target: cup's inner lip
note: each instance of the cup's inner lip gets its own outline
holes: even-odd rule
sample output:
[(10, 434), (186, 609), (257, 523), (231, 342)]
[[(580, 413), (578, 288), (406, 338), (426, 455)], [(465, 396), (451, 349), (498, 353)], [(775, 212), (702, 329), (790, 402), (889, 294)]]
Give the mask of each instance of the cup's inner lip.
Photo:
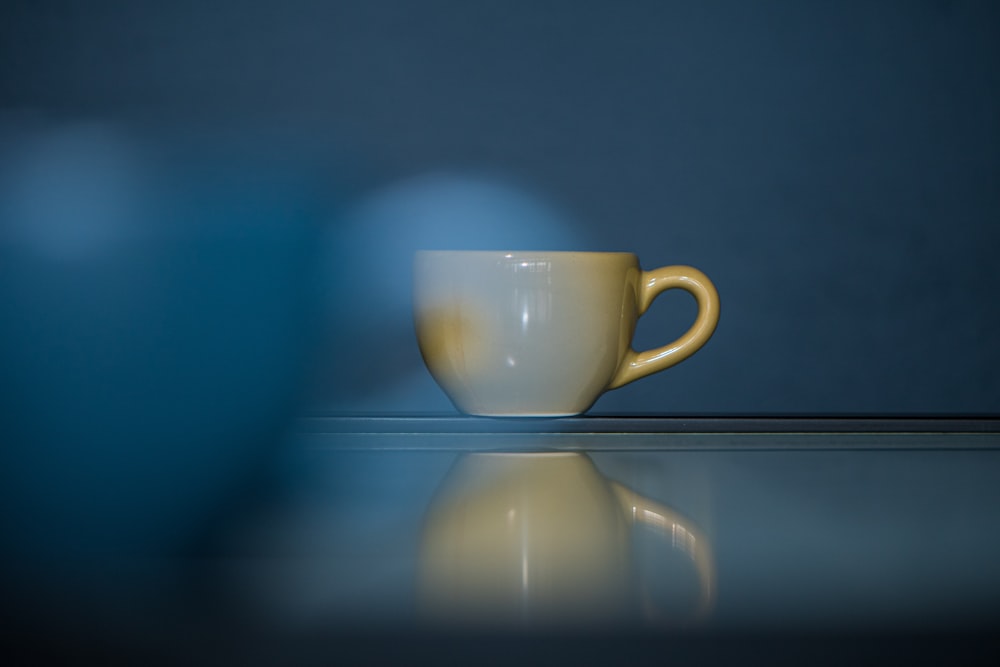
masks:
[(597, 257), (608, 256), (621, 256), (634, 257), (636, 253), (624, 251), (586, 251), (564, 250), (465, 250), (447, 249), (443, 250), (433, 249), (417, 249), (416, 254), (465, 255), (478, 255), (514, 259), (529, 256), (560, 256), (581, 255)]

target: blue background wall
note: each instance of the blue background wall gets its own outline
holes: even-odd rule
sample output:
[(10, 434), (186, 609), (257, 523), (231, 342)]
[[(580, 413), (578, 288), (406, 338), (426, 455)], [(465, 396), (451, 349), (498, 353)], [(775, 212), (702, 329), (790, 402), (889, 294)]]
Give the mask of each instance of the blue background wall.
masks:
[[(308, 554), (322, 572), (364, 592), (381, 573), (367, 550), (387, 556), (399, 583), (405, 539), (446, 462), (445, 451), (421, 468), (399, 452), (357, 452), (318, 463), (282, 446), (293, 415), (304, 409), (429, 414), (453, 410), (421, 365), (410, 322), (410, 256), (416, 247), (548, 247), (637, 251), (645, 267), (687, 262), (713, 277), (724, 301), (720, 327), (704, 350), (674, 369), (606, 394), (593, 409), (602, 413), (868, 413), (1000, 413), (1000, 267), (1000, 3), (931, 1), (536, 1), (124, 0), (0, 1), (0, 580), (0, 619), (56, 651), (59, 635), (114, 644), (145, 627), (161, 661), (163, 647), (191, 653), (180, 631), (218, 617), (245, 606), (203, 569), (213, 557)], [(982, 513), (988, 478), (937, 460), (889, 456), (860, 474), (834, 451), (833, 463), (725, 460), (718, 495), (696, 452), (660, 452), (620, 479), (667, 501), (679, 487), (715, 526), (755, 590), (770, 595), (766, 555), (796, 544), (825, 568), (838, 558), (862, 575), (830, 598), (845, 601), (871, 580), (907, 587), (939, 553), (991, 553), (951, 548)], [(884, 576), (896, 547), (918, 547), (922, 528), (883, 510), (860, 522), (886, 541), (876, 544), (828, 529), (858, 502), (844, 498), (888, 499), (884, 507), (932, 508), (936, 545)], [(693, 302), (685, 294), (666, 294), (643, 317), (635, 345), (648, 348), (680, 333), (693, 318)], [(366, 577), (327, 566), (323, 544), (359, 555)], [(260, 521), (263, 550), (228, 542), (233, 531)], [(792, 600), (836, 584), (830, 577), (792, 592)], [(799, 514), (814, 529), (781, 538)], [(264, 604), (285, 628), (295, 614)]]
[[(594, 409), (601, 412), (869, 412), (873, 413), (998, 412), (1000, 365), (997, 249), (1000, 245), (1000, 4), (989, 2), (459, 2), (196, 2), (146, 3), (97, 1), (86, 3), (5, 2), (0, 10), (0, 99), (7, 110), (32, 110), (62, 118), (150, 114), (180, 123), (246, 121), (284, 128), (319, 152), (329, 151), (341, 169), (330, 179), (364, 197), (400, 180), (443, 170), (462, 178), (482, 170), (530, 190), (569, 220), (566, 247), (636, 251), (646, 267), (678, 262), (696, 265), (715, 279), (724, 301), (720, 328), (705, 350), (675, 369), (604, 396)], [(421, 368), (403, 300), (333, 272), (334, 325), (323, 346), (317, 403), (344, 409), (430, 411), (451, 409)], [(339, 266), (377, 267), (400, 257), (357, 240), (359, 222), (344, 218), (335, 231), (329, 253)], [(650, 346), (683, 329), (693, 307), (684, 295), (669, 295), (656, 304), (641, 326), (637, 346)], [(512, 224), (511, 245), (538, 238)], [(451, 239), (428, 235), (439, 246)]]

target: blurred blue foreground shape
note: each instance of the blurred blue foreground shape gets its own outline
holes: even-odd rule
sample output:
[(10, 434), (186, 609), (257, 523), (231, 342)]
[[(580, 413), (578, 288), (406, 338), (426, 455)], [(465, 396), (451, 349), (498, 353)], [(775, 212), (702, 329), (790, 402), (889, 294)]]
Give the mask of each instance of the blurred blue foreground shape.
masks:
[(281, 138), (230, 128), (168, 127), (79, 120), (57, 123), (22, 117), (0, 121), (0, 481), (4, 588), (44, 611), (80, 600), (114, 600), (116, 593), (141, 596), (151, 587), (169, 587), (166, 564), (196, 549), (202, 536), (261, 492), (288, 421), (299, 404), (320, 318), (319, 241), (332, 210), (328, 175), (313, 158)]

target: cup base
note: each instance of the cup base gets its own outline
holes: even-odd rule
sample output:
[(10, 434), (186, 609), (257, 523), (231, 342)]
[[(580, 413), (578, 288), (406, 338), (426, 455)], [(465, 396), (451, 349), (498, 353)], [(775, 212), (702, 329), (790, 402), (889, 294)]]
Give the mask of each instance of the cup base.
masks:
[(466, 412), (469, 416), (508, 419), (515, 418), (538, 419), (551, 419), (573, 417), (581, 415), (581, 412)]

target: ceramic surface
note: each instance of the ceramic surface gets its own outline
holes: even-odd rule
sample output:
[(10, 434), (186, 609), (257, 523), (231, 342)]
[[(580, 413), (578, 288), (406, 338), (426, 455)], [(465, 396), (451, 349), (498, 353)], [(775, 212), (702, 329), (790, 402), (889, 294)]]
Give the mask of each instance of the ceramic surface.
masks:
[[(414, 312), (416, 331), (424, 361), (437, 382), (460, 411), (483, 416), (569, 416), (586, 412), (602, 393), (678, 363), (696, 352), (713, 334), (719, 318), (719, 297), (709, 278), (693, 267), (673, 266), (643, 272), (635, 255), (628, 253), (450, 251), (420, 251), (415, 258)], [(638, 353), (630, 347), (637, 321), (659, 293), (676, 287), (694, 294), (699, 308), (695, 323), (682, 337), (663, 347)]]
[(691, 560), (699, 580), (700, 597), (693, 612), (696, 617), (709, 609), (714, 595), (714, 568), (710, 544), (695, 525), (670, 509), (603, 477), (586, 455), (576, 452), (480, 453), (463, 455), (446, 479), (427, 514), (420, 555), (418, 591), (425, 618), (460, 625), (542, 626), (630, 622), (638, 619), (643, 577), (636, 576), (631, 549), (631, 527), (642, 523)]

